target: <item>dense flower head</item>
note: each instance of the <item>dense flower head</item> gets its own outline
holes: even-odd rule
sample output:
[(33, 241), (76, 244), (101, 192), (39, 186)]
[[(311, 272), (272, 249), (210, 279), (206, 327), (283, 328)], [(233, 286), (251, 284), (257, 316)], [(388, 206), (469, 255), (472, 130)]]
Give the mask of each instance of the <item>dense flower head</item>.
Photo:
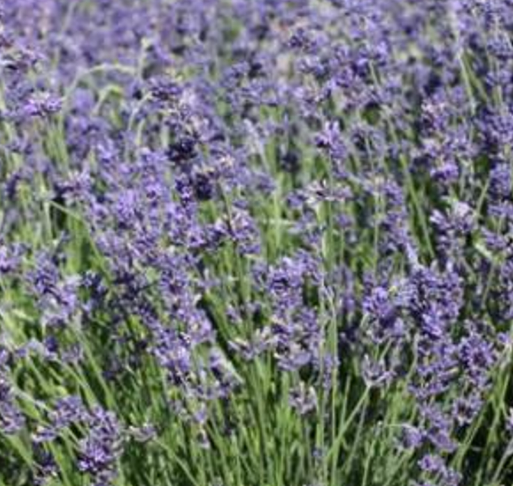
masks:
[(117, 458), (120, 453), (121, 437), (121, 430), (116, 418), (112, 412), (108, 412), (100, 408), (95, 408), (87, 419), (90, 429), (89, 436), (82, 440), (80, 447), (78, 467), (83, 472), (92, 476), (92, 483), (96, 486), (110, 485), (116, 476), (116, 462)]

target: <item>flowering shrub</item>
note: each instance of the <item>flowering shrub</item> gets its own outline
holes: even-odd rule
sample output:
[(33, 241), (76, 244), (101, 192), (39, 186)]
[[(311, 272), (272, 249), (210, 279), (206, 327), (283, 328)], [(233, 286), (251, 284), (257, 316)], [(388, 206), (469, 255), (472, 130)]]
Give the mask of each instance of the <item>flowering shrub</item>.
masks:
[(513, 483), (512, 347), (513, 299), (513, 6), (512, 0), (9, 0), (0, 5), (0, 486), (44, 485), (51, 486), (499, 486)]

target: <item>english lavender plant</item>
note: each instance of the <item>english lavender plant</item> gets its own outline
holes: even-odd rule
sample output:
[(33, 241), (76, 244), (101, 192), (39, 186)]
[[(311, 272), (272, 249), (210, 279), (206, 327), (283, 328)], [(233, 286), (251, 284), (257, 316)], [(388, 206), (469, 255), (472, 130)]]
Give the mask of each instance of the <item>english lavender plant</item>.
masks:
[(500, 486), (513, 482), (511, 445), (513, 254), (511, 248), (512, 210), (513, 4), (510, 0), (265, 0), (257, 2), (238, 0), (12, 0), (0, 6), (0, 486), (27, 485), (333, 486), (337, 485)]

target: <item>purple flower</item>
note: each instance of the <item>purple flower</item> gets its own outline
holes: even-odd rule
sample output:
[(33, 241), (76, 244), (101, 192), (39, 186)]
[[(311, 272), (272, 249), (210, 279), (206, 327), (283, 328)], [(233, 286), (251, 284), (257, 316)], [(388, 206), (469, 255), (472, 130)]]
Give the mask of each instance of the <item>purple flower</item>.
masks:
[(9, 357), (8, 353), (4, 348), (0, 347), (0, 431), (7, 435), (12, 435), (18, 433), (25, 427), (26, 421), (24, 416), (16, 403), (13, 384), (9, 375), (9, 368), (8, 363)]
[(48, 94), (44, 94), (37, 97), (34, 97), (29, 100), (23, 108), (22, 112), (22, 116), (29, 118), (36, 118), (34, 117), (44, 118), (48, 117), (60, 111), (63, 102), (58, 98)]
[(315, 390), (304, 383), (301, 383), (299, 386), (290, 391), (289, 398), (289, 402), (292, 407), (302, 416), (311, 413), (316, 410), (317, 406), (317, 396)]
[(92, 483), (96, 486), (102, 486), (112, 484), (117, 475), (117, 463), (122, 451), (122, 429), (114, 413), (105, 410), (97, 406), (88, 416), (87, 421), (89, 428), (88, 436), (81, 441), (78, 462), (78, 467), (81, 472), (86, 473), (91, 477)]

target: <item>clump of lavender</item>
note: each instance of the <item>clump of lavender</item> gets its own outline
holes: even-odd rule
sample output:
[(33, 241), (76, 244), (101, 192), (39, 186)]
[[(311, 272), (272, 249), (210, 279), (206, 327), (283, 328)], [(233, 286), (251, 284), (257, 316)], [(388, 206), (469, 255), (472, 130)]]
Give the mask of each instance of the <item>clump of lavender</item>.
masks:
[(513, 295), (512, 201), (513, 5), (509, 0), (262, 0), (125, 0), (11, 0), (0, 7), (0, 484), (44, 484), (241, 486), (316, 484), (494, 486), (511, 483), (511, 327)]

